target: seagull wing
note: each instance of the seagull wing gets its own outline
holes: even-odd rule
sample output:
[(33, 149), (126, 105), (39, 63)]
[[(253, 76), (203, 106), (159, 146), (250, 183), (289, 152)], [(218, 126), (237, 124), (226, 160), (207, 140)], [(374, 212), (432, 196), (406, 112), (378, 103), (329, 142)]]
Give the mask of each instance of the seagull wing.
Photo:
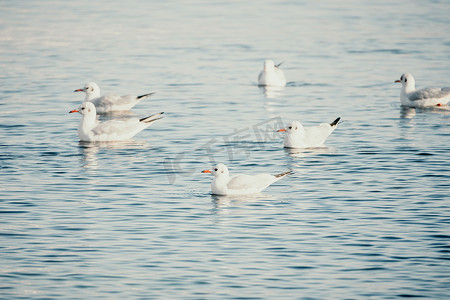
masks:
[(108, 94), (100, 98), (99, 103), (100, 104), (105, 106), (108, 105), (125, 105), (136, 101), (136, 97), (128, 95), (124, 96), (121, 96), (117, 94)]
[(415, 101), (429, 99), (437, 99), (442, 98), (450, 94), (450, 87), (445, 87), (447, 88), (426, 88), (418, 90), (407, 95), (410, 101)]
[(228, 189), (235, 190), (252, 190), (254, 189), (259, 190), (264, 188), (273, 183), (277, 179), (272, 175), (268, 174), (248, 175), (243, 174), (241, 175), (237, 175), (231, 178), (227, 185)]
[(120, 134), (124, 131), (126, 131), (133, 127), (139, 123), (139, 120), (136, 118), (130, 118), (132, 119), (124, 120), (111, 120), (101, 123), (93, 129), (93, 133), (97, 135), (108, 134), (108, 135), (115, 134)]

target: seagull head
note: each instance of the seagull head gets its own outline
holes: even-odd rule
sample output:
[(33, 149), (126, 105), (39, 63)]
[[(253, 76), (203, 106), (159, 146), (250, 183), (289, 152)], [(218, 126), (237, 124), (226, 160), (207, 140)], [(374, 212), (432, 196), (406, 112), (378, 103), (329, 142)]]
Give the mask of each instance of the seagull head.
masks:
[(222, 176), (229, 176), (229, 172), (227, 167), (223, 164), (219, 163), (220, 164), (215, 165), (213, 169), (211, 170), (205, 170), (201, 172), (203, 173), (212, 173), (215, 177)]
[(74, 92), (84, 92), (86, 93), (86, 97), (85, 101), (91, 100), (96, 98), (100, 97), (100, 89), (98, 85), (94, 82), (90, 82), (86, 84), (85, 85), (83, 88), (75, 90)]
[(284, 129), (280, 129), (276, 132), (285, 132), (288, 134), (300, 134), (304, 132), (304, 128), (302, 124), (298, 121), (294, 121), (290, 123), (289, 123), (287, 127)]
[(411, 73), (405, 73), (399, 78), (401, 79), (394, 81), (396, 82), (400, 82), (405, 89), (408, 90), (414, 90), (415, 88), (415, 81)]
[(83, 115), (93, 114), (95, 117), (96, 113), (96, 109), (94, 104), (90, 102), (83, 102), (78, 109), (73, 110), (68, 113), (73, 113), (77, 112)]

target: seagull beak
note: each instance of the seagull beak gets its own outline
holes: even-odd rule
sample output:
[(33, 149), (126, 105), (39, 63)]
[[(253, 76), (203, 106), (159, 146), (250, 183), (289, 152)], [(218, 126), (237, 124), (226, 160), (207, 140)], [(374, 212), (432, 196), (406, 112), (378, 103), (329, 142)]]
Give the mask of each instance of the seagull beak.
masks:
[(81, 89), (78, 89), (74, 90), (74, 92), (82, 92), (85, 90)]
[(70, 113), (75, 113), (80, 111), (76, 109), (74, 110), (68, 112)]
[(280, 129), (278, 130), (276, 131), (278, 132), (286, 132), (286, 129)]
[(212, 173), (211, 170), (203, 170), (202, 173)]
[(397, 80), (393, 82), (399, 83), (402, 81), (399, 80)]

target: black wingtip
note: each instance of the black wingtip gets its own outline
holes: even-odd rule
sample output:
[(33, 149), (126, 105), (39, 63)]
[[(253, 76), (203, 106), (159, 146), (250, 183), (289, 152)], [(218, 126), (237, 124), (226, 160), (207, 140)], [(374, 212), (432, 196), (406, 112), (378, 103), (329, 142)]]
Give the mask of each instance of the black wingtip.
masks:
[(137, 95), (137, 99), (139, 99), (143, 98), (148, 97), (156, 93), (157, 92), (153, 92), (151, 93), (145, 94), (138, 96)]
[(341, 118), (339, 117), (331, 123), (330, 122), (330, 126), (334, 126), (338, 125)]
[(279, 174), (273, 175), (277, 178), (281, 178), (285, 176), (289, 175), (293, 173), (293, 171), (289, 170), (291, 171), (287, 171)]
[(283, 61), (275, 65), (276, 68), (278, 68), (286, 61)]
[[(161, 113), (157, 113), (153, 115), (143, 118), (142, 118), (138, 121), (142, 122), (147, 123), (153, 122), (155, 121), (163, 118), (164, 117), (160, 115), (162, 115), (165, 113), (163, 112), (159, 112)], [(161, 116), (162, 117), (157, 117), (160, 116)]]

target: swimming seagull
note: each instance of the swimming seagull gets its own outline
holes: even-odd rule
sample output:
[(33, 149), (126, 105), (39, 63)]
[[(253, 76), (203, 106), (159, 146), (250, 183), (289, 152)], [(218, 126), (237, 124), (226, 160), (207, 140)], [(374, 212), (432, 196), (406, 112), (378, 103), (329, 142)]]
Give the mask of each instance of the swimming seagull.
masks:
[(137, 118), (121, 119), (116, 119), (110, 120), (100, 123), (97, 122), (96, 115), (96, 109), (93, 103), (89, 102), (83, 102), (79, 109), (72, 110), (68, 113), (73, 113), (77, 112), (83, 115), (78, 128), (78, 135), (81, 141), (115, 141), (131, 139), (131, 138), (144, 129), (150, 126), (153, 122), (162, 118), (163, 112), (158, 113), (141, 119)]
[(439, 106), (446, 105), (450, 100), (450, 87), (438, 88), (429, 87), (421, 89), (415, 90), (415, 81), (411, 73), (404, 73), (399, 80), (394, 81), (402, 83), (402, 87), (400, 95), (400, 101), (403, 106), (412, 107), (422, 107)]
[(292, 171), (289, 171), (275, 175), (267, 174), (247, 175), (243, 174), (230, 177), (228, 169), (224, 164), (218, 164), (211, 170), (205, 170), (201, 173), (212, 173), (214, 176), (211, 186), (212, 194), (219, 195), (243, 195), (259, 193), (273, 183), (292, 173)]
[(282, 63), (275, 65), (275, 63), (271, 60), (265, 60), (264, 64), (264, 68), (260, 73), (258, 77), (258, 85), (263, 86), (273, 86), (282, 87), (286, 86), (286, 80), (285, 76), (283, 72), (279, 67)]
[(108, 94), (100, 97), (100, 89), (98, 85), (93, 82), (88, 82), (82, 89), (77, 89), (73, 92), (82, 92), (87, 93), (85, 97), (84, 102), (88, 101), (93, 103), (96, 107), (98, 113), (106, 113), (116, 111), (125, 111), (129, 110), (142, 100), (154, 94), (155, 93), (151, 93), (145, 94), (138, 96), (134, 96), (128, 95), (122, 96), (115, 94)]
[(320, 147), (324, 145), (324, 143), (328, 137), (336, 128), (341, 118), (339, 117), (330, 124), (322, 123), (319, 126), (305, 127), (298, 121), (294, 121), (289, 124), (286, 129), (280, 129), (276, 132), (286, 132), (284, 139), (284, 148), (305, 148)]

